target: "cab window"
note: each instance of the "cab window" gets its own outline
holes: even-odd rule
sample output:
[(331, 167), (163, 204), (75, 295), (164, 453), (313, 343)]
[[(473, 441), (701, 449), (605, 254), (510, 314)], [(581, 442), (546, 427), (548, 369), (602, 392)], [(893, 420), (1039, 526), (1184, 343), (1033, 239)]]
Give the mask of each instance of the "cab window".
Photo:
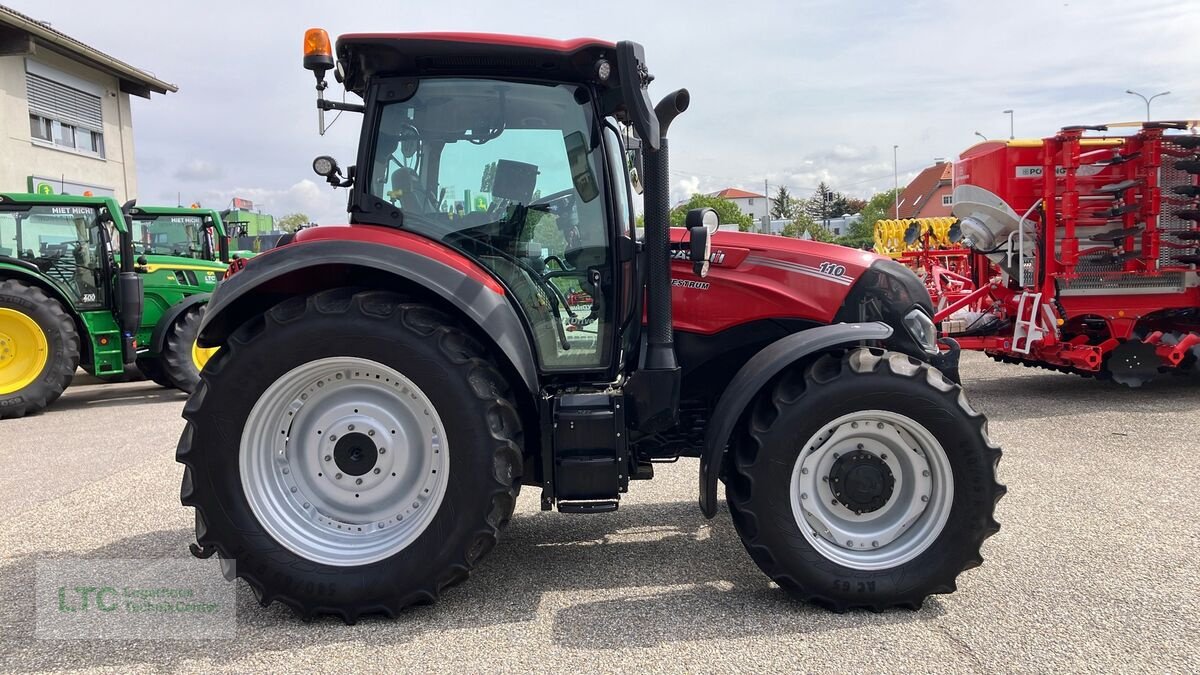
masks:
[(102, 306), (106, 298), (106, 285), (103, 272), (106, 253), (101, 245), (98, 221), (98, 211), (95, 207), (38, 205), (18, 208), (6, 208), (0, 212), (0, 257), (10, 257), (32, 264), (84, 309)]
[(403, 227), (442, 241), (479, 261), (502, 280), (530, 323), (542, 367), (548, 371), (605, 367), (612, 348), (610, 241), (603, 177), (604, 154), (600, 128), (587, 101), (587, 90), (576, 86), (465, 79), (423, 80), (410, 100), (383, 105), (380, 111), (377, 143), (368, 184), (372, 194), (403, 212)]

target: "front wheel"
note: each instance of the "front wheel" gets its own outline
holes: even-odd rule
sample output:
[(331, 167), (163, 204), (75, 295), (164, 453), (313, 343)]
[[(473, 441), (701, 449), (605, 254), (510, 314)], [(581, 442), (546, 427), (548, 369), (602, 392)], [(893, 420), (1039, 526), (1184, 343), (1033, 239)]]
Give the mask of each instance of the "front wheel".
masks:
[(180, 440), (176, 458), (186, 466), (180, 500), (196, 509), (196, 541), (234, 563), (232, 573), (247, 580), (265, 606), (276, 599), (304, 616), (334, 614), (351, 623), (363, 614), (394, 614), (410, 604), (433, 602), (444, 588), (461, 581), (491, 547), (514, 508), (521, 463), (521, 425), (506, 382), (481, 345), (449, 317), (429, 306), (407, 302), (389, 292), (337, 289), (286, 301), (237, 330), (203, 371), (201, 383), (183, 411), (188, 424)]
[(1001, 451), (987, 439), (985, 418), (970, 408), (961, 389), (929, 365), (902, 354), (861, 348), (840, 357), (825, 355), (807, 368), (787, 372), (756, 401), (728, 466), (727, 495), (736, 528), (752, 558), (772, 579), (794, 596), (841, 611), (859, 606), (878, 611), (893, 606), (918, 608), (930, 594), (953, 592), (958, 574), (982, 563), (981, 544), (1000, 528), (993, 517), (994, 505), (1006, 490), (994, 477)]
[[(216, 348), (201, 348), (196, 342), (206, 306), (201, 304), (185, 310), (169, 328), (164, 343), (163, 353), (159, 361), (162, 378), (169, 382), (176, 388), (187, 393), (192, 393), (198, 385), (201, 371), (217, 350)], [(152, 378), (156, 382), (161, 383), (159, 378)]]

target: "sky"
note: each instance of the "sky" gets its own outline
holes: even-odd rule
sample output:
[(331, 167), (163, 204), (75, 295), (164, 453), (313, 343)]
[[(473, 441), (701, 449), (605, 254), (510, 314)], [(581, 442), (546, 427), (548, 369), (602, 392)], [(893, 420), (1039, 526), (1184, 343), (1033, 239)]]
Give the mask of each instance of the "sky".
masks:
[[(433, 3), (282, 0), (181, 2), (2, 0), (13, 8), (180, 87), (178, 93), (132, 100), (140, 202), (150, 204), (199, 203), (223, 209), (233, 196), (248, 198), (276, 217), (299, 210), (320, 223), (345, 222), (345, 191), (331, 189), (311, 171), (311, 158), (324, 153), (353, 164), (360, 116), (346, 112), (326, 136), (318, 135), (313, 76), (300, 65), (304, 29), (321, 26), (331, 32), (474, 31), (638, 41), (645, 46), (655, 100), (680, 86), (691, 90), (692, 108), (675, 122), (670, 134), (673, 200), (735, 186), (760, 192), (782, 185), (803, 198), (823, 179), (834, 189), (863, 198), (892, 187), (896, 169), (901, 185), (937, 158), (952, 159), (980, 138), (1006, 138), (1011, 116), (1017, 137), (1046, 137), (1062, 126), (1144, 119), (1145, 103), (1124, 91), (1170, 92), (1152, 103), (1156, 119), (1200, 119), (1200, 48), (1200, 1), (1060, 0), (860, 0), (585, 2), (558, 0), (487, 2), (460, 0)], [(330, 79), (330, 96), (341, 97), (340, 88)]]

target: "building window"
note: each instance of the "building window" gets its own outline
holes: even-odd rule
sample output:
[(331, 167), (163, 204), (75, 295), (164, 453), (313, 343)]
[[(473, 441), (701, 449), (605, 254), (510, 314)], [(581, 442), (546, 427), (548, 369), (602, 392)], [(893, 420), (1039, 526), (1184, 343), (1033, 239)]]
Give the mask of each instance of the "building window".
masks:
[(748, 205), (751, 206), (755, 205), (754, 204), (754, 199), (752, 198), (751, 197), (748, 201)]
[(953, 200), (952, 195), (948, 194), (942, 196), (942, 206), (949, 206), (953, 204)]
[(51, 146), (101, 158), (105, 157), (100, 97), (28, 71), (26, 77), (28, 95), (31, 138), (32, 142)]

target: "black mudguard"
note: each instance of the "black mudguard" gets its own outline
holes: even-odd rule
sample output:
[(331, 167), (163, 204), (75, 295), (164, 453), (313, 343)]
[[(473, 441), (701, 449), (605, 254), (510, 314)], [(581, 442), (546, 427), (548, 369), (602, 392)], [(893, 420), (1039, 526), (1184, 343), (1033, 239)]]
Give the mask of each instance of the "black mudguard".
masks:
[(840, 323), (817, 327), (801, 331), (775, 341), (750, 358), (736, 374), (722, 394), (708, 423), (701, 459), (699, 478), (699, 504), (704, 517), (713, 518), (717, 510), (717, 486), (725, 449), (734, 428), (753, 399), (769, 381), (782, 371), (803, 358), (839, 346), (849, 346), (864, 341), (884, 341), (893, 334), (892, 326), (879, 322), (862, 323)]
[(537, 372), (533, 348), (522, 321), (508, 299), (459, 270), (433, 259), (404, 249), (357, 241), (322, 240), (294, 244), (274, 249), (247, 262), (244, 268), (222, 281), (213, 294), (199, 331), (198, 342), (202, 347), (219, 347), (238, 326), (289, 296), (320, 291), (328, 286), (328, 278), (335, 273), (355, 271), (369, 274), (374, 279), (391, 277), (398, 281), (419, 286), (453, 306), (478, 327), (480, 336), (491, 340), (512, 365), (532, 393), (537, 391)]
[(162, 353), (169, 328), (183, 313), (192, 307), (209, 302), (212, 293), (198, 293), (187, 297), (167, 310), (156, 324), (151, 337), (149, 348), (151, 353), (156, 355)]

